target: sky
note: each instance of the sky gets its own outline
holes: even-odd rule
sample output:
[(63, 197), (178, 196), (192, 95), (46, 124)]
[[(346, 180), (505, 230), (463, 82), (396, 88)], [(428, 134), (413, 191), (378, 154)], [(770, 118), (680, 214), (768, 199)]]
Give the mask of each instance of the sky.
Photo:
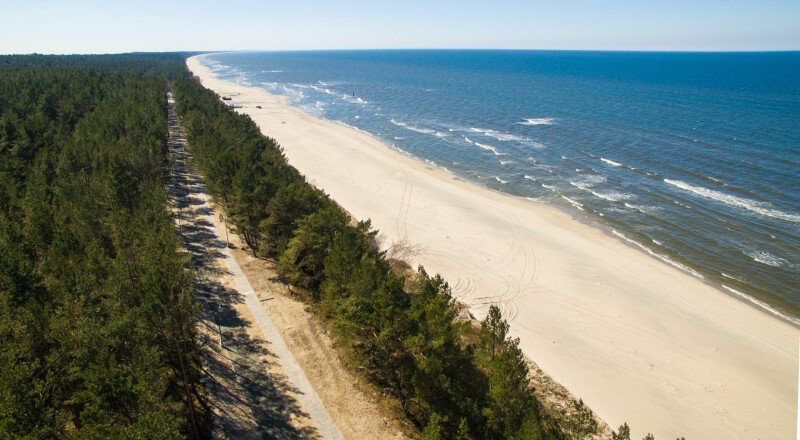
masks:
[(109, 53), (139, 51), (296, 50), (319, 49), (443, 48), (716, 51), (800, 50), (800, 0), (629, 0), (527, 0), (428, 0), (424, 1), (344, 0), (315, 1), (305, 0), (229, 0), (161, 1), (72, 0), (54, 1), (32, 0), (0, 0), (0, 53)]

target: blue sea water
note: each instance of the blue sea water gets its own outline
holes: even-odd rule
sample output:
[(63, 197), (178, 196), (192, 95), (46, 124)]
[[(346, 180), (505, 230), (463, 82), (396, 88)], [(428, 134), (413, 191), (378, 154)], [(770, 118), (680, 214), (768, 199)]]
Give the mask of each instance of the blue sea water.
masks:
[(289, 102), (316, 116), (354, 126), (382, 138), (393, 147), (484, 186), (507, 193), (558, 205), (643, 251), (728, 292), (800, 324), (800, 52), (766, 53), (651, 53), (539, 51), (409, 50), (399, 51), (256, 52), (211, 54), (202, 61), (222, 78), (287, 96)]

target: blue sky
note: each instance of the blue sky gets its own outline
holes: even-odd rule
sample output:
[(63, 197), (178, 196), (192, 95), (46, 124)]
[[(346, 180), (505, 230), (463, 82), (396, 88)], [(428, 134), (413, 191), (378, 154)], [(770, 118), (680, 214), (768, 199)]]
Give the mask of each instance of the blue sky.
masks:
[(0, 0), (0, 53), (101, 53), (135, 51), (213, 50), (263, 50), (377, 48), (494, 48), (642, 50), (800, 50), (800, 0), (666, 0), (662, 1), (578, 0), (524, 1), (460, 0), (394, 1), (370, 0), (310, 1), (306, 0), (154, 1), (76, 0), (72, 1)]

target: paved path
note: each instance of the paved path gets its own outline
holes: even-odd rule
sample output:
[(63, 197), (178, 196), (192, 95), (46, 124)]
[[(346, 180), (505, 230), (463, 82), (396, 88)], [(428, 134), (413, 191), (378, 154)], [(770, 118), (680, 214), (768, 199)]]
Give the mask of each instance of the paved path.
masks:
[[(292, 393), (296, 395), (299, 405), (316, 428), (316, 433), (300, 432), (275, 432), (258, 427), (247, 435), (244, 431), (236, 433), (233, 437), (256, 437), (273, 436), (306, 438), (321, 436), (327, 439), (342, 439), (341, 434), (278, 331), (265, 311), (246, 277), (241, 270), (227, 245), (227, 237), (223, 237), (225, 229), (220, 224), (209, 204), (202, 182), (188, 169), (186, 161), (189, 154), (186, 150), (183, 136), (174, 111), (174, 103), (170, 96), (169, 103), (170, 135), (170, 153), (173, 163), (173, 184), (171, 191), (176, 198), (192, 196), (193, 202), (183, 203), (185, 209), (191, 209), (191, 215), (177, 215), (182, 236), (188, 235), (183, 230), (202, 228), (205, 243), (216, 243), (211, 259), (223, 262), (233, 280), (236, 296), (243, 300), (258, 327), (269, 345), (270, 353), (277, 358), (278, 362), (290, 385)], [(248, 374), (252, 368), (237, 366), (241, 359), (229, 362), (231, 372), (237, 376)], [(213, 321), (220, 330), (219, 346), (223, 346), (223, 327), (228, 328), (226, 324), (220, 324), (216, 316), (219, 312), (213, 311)], [(242, 387), (258, 385), (257, 381), (236, 379)], [(185, 186), (191, 186), (191, 190), (175, 188), (181, 175)], [(256, 425), (265, 421), (259, 421), (258, 407), (251, 416)], [(269, 394), (276, 394), (274, 384), (270, 384)], [(251, 389), (239, 391), (244, 394), (260, 391)], [(192, 185), (186, 185), (187, 176), (191, 176)], [(227, 349), (223, 348), (228, 358), (232, 357)], [(285, 404), (283, 409), (291, 409), (291, 405)], [(253, 423), (239, 420), (246, 425)], [(271, 415), (267, 420), (273, 420), (275, 416)], [(221, 308), (224, 304), (216, 304)], [(208, 247), (201, 244), (200, 248)], [(181, 204), (177, 203), (179, 211)], [(181, 225), (181, 221), (188, 222)], [(202, 257), (209, 258), (209, 254)], [(229, 342), (225, 344), (236, 345)]]
[[(276, 328), (265, 311), (246, 277), (241, 270), (230, 250), (226, 247), (223, 251), (225, 255), (224, 261), (228, 269), (234, 277), (237, 290), (244, 296), (245, 302), (253, 315), (257, 324), (270, 343), (273, 354), (277, 356), (285, 373), (299, 392), (302, 404), (313, 420), (319, 432), (327, 439), (341, 439), (342, 437), (323, 404)], [(211, 214), (206, 218), (213, 223), (217, 231), (223, 228)], [(208, 203), (204, 192), (201, 196)]]

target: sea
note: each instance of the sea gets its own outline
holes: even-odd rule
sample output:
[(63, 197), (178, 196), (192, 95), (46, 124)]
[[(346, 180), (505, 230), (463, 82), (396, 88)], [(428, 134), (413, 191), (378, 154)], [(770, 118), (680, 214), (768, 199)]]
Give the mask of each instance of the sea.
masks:
[(233, 52), (204, 55), (202, 62), (221, 78), (286, 96), (289, 103), (312, 115), (358, 128), (382, 139), (391, 147), (484, 187), (559, 207), (652, 257), (673, 266), (763, 310), (800, 325), (800, 52), (712, 53), (478, 50), (374, 50), (364, 51)]

